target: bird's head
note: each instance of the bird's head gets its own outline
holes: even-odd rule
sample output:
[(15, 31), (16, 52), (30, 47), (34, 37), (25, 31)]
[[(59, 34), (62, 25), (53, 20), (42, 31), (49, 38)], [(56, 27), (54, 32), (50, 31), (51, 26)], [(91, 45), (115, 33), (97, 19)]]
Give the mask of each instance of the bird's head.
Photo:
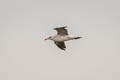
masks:
[(47, 37), (49, 38), (45, 38), (45, 40), (52, 40), (52, 36)]

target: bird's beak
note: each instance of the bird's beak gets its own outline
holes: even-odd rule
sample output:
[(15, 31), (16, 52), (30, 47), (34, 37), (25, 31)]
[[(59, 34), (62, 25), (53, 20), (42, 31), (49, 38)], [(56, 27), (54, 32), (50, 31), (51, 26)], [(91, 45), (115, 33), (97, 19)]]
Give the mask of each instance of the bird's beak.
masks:
[(43, 39), (46, 40), (47, 40), (47, 38)]
[(48, 38), (43, 39), (46, 40), (48, 40)]

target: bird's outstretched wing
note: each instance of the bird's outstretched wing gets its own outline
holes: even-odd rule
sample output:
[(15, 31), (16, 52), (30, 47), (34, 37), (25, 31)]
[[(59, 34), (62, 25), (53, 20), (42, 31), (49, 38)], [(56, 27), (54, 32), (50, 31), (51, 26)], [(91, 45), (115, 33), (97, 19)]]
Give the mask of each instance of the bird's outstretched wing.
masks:
[(54, 42), (57, 46), (58, 47), (63, 50), (67, 49), (66, 48), (66, 46), (64, 42)]
[(53, 29), (57, 31), (57, 35), (68, 35), (68, 33), (67, 29), (64, 29), (68, 26), (64, 26), (64, 27), (55, 28)]

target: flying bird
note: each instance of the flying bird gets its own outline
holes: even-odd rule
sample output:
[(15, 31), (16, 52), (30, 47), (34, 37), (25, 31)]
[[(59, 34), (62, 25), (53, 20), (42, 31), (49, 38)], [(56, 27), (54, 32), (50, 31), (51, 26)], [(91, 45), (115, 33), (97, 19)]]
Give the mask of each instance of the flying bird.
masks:
[(67, 26), (63, 26), (65, 27), (61, 27), (55, 28), (53, 29), (57, 31), (57, 35), (51, 36), (45, 39), (46, 40), (50, 40), (54, 41), (54, 42), (58, 48), (62, 49), (60, 50), (65, 50), (66, 48), (65, 41), (74, 40), (75, 39), (79, 39), (83, 37), (77, 37), (69, 35), (67, 29), (66, 30)]

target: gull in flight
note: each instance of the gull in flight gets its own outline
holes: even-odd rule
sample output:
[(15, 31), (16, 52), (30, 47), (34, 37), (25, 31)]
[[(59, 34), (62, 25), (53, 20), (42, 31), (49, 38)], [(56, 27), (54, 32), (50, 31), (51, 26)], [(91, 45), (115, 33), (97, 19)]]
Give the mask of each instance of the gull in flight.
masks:
[(54, 42), (58, 48), (62, 49), (60, 50), (65, 50), (66, 48), (65, 41), (73, 40), (82, 38), (83, 37), (78, 37), (70, 36), (68, 33), (67, 28), (66, 30), (67, 26), (63, 26), (65, 27), (61, 27), (55, 28), (53, 29), (57, 31), (57, 35), (51, 36), (45, 39), (46, 40), (50, 40), (54, 41)]

